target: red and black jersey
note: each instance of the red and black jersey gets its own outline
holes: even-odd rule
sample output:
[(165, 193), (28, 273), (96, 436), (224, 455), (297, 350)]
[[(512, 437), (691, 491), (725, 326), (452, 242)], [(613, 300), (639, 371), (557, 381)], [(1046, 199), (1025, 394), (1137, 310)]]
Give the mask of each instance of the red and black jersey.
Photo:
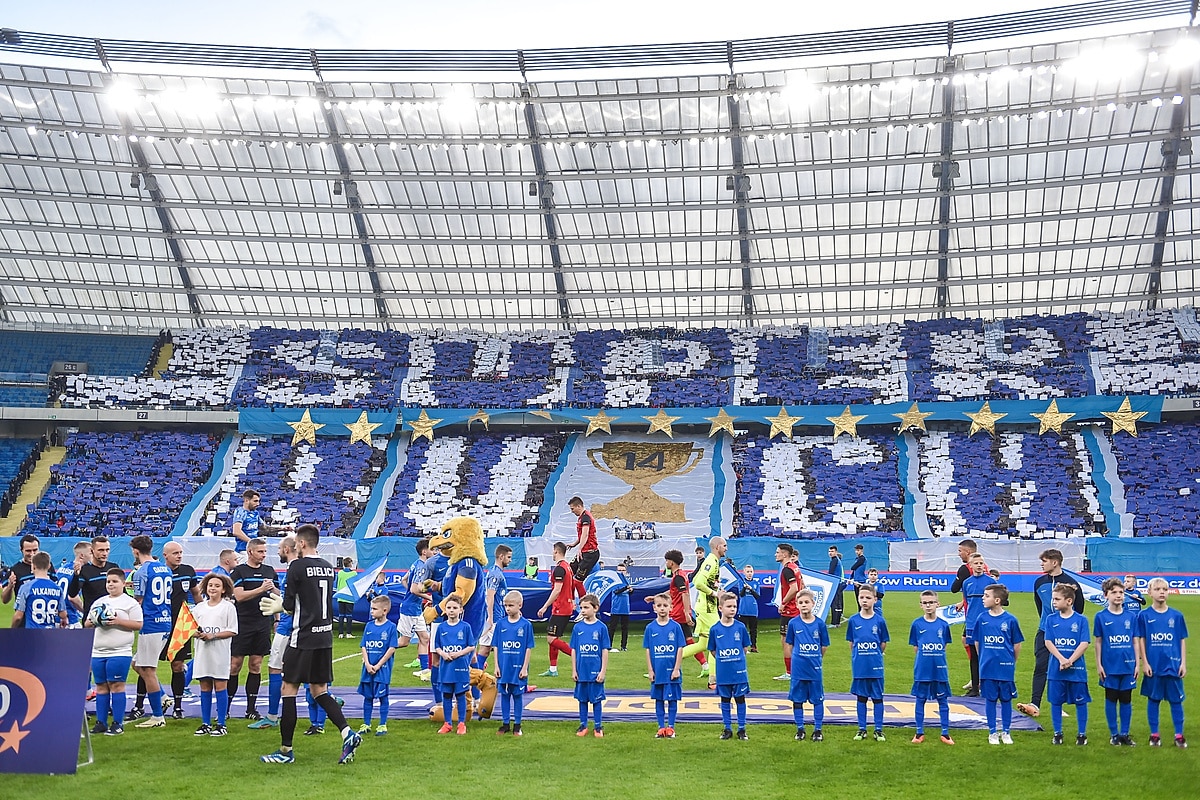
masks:
[(569, 616), (574, 613), (575, 581), (571, 566), (567, 561), (563, 560), (556, 563), (551, 572), (551, 581), (552, 591), (555, 585), (562, 585), (560, 590), (552, 605), (551, 612), (553, 616)]
[(795, 568), (799, 565), (794, 561), (789, 561), (784, 563), (779, 576), (779, 584), (780, 598), (782, 603), (779, 609), (780, 616), (784, 618), (797, 617), (799, 613), (794, 596), (787, 602), (782, 602), (794, 588), (797, 592), (805, 587), (801, 573)]
[(677, 570), (673, 576), (669, 585), (670, 607), (669, 618), (682, 625), (689, 624), (690, 590), (688, 581), (682, 570)]
[[(595, 551), (599, 549), (596, 533), (596, 527), (594, 519), (588, 510), (584, 510), (579, 516), (577, 520), (577, 541), (582, 541), (581, 552)], [(586, 524), (588, 530), (586, 538), (583, 538), (583, 528)]]

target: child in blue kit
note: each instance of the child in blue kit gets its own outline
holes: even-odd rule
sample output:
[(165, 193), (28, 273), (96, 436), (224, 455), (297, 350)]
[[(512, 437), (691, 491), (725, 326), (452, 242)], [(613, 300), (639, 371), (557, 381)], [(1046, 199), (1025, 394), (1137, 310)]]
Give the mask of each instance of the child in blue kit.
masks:
[(748, 674), (746, 655), (752, 641), (745, 624), (735, 619), (738, 606), (738, 598), (730, 592), (723, 592), (718, 597), (720, 620), (710, 628), (708, 650), (714, 654), (716, 691), (719, 698), (724, 727), (719, 739), (726, 740), (732, 739), (730, 700), (737, 705), (737, 739), (747, 741), (745, 700), (749, 693)]
[(1105, 712), (1110, 734), (1110, 745), (1134, 746), (1129, 734), (1132, 715), (1131, 698), (1139, 670), (1139, 660), (1135, 642), (1138, 613), (1126, 606), (1125, 587), (1120, 579), (1108, 578), (1101, 586), (1109, 605), (1095, 614), (1093, 625), (1097, 673), (1100, 685), (1105, 691)]
[(523, 735), (522, 727), (523, 697), (527, 688), (531, 653), (535, 645), (532, 623), (523, 617), (521, 611), (524, 596), (519, 592), (513, 589), (505, 594), (503, 600), (504, 616), (496, 622), (493, 634), (493, 646), (497, 651), (495, 674), (498, 692), (501, 698), (502, 724), (497, 731), (498, 735), (512, 734), (519, 737)]
[(803, 589), (797, 593), (795, 601), (799, 614), (790, 620), (784, 641), (792, 648), (792, 667), (790, 675), (789, 699), (792, 703), (794, 719), (796, 726), (795, 741), (805, 740), (804, 702), (812, 703), (813, 708), (814, 727), (812, 741), (817, 742), (823, 741), (824, 696), (823, 689), (823, 657), (831, 642), (825, 622), (814, 615), (815, 595), (811, 590)]
[(1069, 703), (1075, 706), (1078, 725), (1076, 744), (1082, 746), (1087, 744), (1086, 728), (1088, 717), (1088, 704), (1091, 699), (1088, 688), (1086, 662), (1082, 657), (1090, 643), (1090, 633), (1087, 619), (1073, 609), (1077, 588), (1074, 584), (1060, 583), (1053, 589), (1052, 602), (1055, 611), (1045, 622), (1045, 645), (1050, 654), (1047, 695), (1051, 706), (1051, 716), (1054, 729), (1053, 745), (1061, 745), (1064, 740), (1062, 729), (1062, 706)]
[(1135, 575), (1128, 574), (1123, 577), (1124, 599), (1124, 604), (1126, 609), (1138, 614), (1146, 604), (1145, 594), (1137, 589), (1137, 580)]
[(358, 731), (359, 735), (367, 733), (370, 729), (375, 699), (379, 704), (379, 724), (376, 730), (376, 736), (386, 735), (389, 709), (389, 691), (393, 666), (393, 657), (398, 644), (398, 629), (388, 618), (391, 605), (390, 597), (384, 594), (373, 597), (370, 602), (371, 621), (365, 626), (360, 642), (363, 665), (358, 692), (363, 698), (363, 722)]
[(857, 697), (857, 709), (858, 731), (854, 738), (855, 742), (867, 739), (866, 703), (869, 698), (874, 705), (874, 740), (885, 741), (883, 730), (884, 709), (883, 704), (884, 670), (883, 656), (890, 637), (886, 623), (882, 616), (875, 613), (876, 593), (874, 586), (864, 584), (857, 586), (856, 595), (860, 611), (847, 621), (846, 641), (850, 643), (852, 678), (850, 693)]
[(926, 590), (921, 593), (919, 600), (923, 614), (915, 620), (910, 627), (909, 644), (914, 647), (914, 682), (911, 690), (916, 700), (915, 707), (916, 732), (912, 743), (924, 743), (924, 716), (926, 703), (930, 700), (938, 701), (941, 729), (941, 742), (948, 745), (955, 744), (950, 735), (948, 698), (951, 694), (948, 673), (946, 650), (951, 641), (949, 624), (937, 616), (938, 596), (936, 592)]
[(439, 625), (433, 644), (433, 651), (441, 661), (437, 675), (441, 689), (444, 723), (438, 731), (439, 734), (448, 734), (452, 729), (451, 722), (456, 707), (459, 721), (455, 730), (458, 735), (466, 735), (466, 696), (470, 683), (470, 657), (475, 651), (475, 636), (470, 626), (462, 620), (463, 607), (461, 598), (456, 594), (451, 594), (443, 602), (447, 621)]
[(681, 670), (682, 654), (685, 638), (682, 627), (669, 617), (671, 603), (669, 594), (663, 593), (652, 598), (656, 619), (647, 625), (644, 632), (643, 643), (646, 653), (651, 697), (655, 702), (655, 711), (658, 728), (656, 738), (675, 738), (674, 728), (682, 683)]
[(604, 684), (611, 641), (606, 625), (597, 619), (600, 604), (596, 595), (588, 593), (579, 600), (581, 620), (574, 625), (570, 641), (573, 679), (576, 683), (574, 695), (579, 704), (580, 725), (575, 735), (582, 737), (588, 734), (588, 706), (591, 704), (594, 734), (596, 738), (603, 738), (602, 705), (606, 697)]
[[(981, 614), (964, 636), (964, 640), (973, 643), (979, 653), (980, 692), (985, 702), (985, 710), (989, 731), (988, 743), (992, 745), (1012, 745), (1011, 728), (1013, 701), (1017, 694), (1015, 679), (1016, 662), (1024, 637), (1016, 617), (1003, 609), (1008, 600), (1008, 589), (1002, 584), (996, 583), (986, 588), (983, 598), (985, 613)], [(997, 730), (996, 704), (1000, 705), (1002, 729)]]
[[(962, 582), (965, 610), (964, 631), (969, 631), (975, 622), (984, 611), (983, 596), (986, 589), (995, 583), (995, 579), (987, 572), (985, 560), (981, 554), (975, 553), (970, 556), (967, 566), (972, 574)], [(978, 663), (979, 651), (976, 643), (964, 641), (970, 666), (971, 684), (966, 696), (971, 697), (979, 697), (979, 667)]]
[(1148, 592), (1151, 598), (1151, 606), (1139, 612), (1136, 636), (1143, 666), (1142, 695), (1148, 699), (1147, 714), (1151, 733), (1149, 745), (1156, 747), (1161, 746), (1159, 730), (1160, 703), (1164, 699), (1168, 701), (1175, 733), (1174, 742), (1177, 747), (1186, 748), (1187, 744), (1183, 733), (1184, 721), (1183, 702), (1185, 698), (1183, 679), (1186, 673), (1186, 639), (1188, 635), (1185, 619), (1179, 611), (1168, 607), (1167, 600), (1169, 586), (1163, 578), (1154, 578), (1149, 583)]

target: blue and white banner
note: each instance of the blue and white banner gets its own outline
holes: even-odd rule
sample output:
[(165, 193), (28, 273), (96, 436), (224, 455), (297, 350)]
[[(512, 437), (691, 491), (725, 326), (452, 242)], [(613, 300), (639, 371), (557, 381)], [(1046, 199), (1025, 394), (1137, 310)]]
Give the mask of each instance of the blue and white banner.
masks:
[(947, 606), (939, 606), (937, 610), (937, 617), (952, 625), (965, 623), (965, 610), (958, 604)]
[(585, 592), (595, 595), (602, 604), (608, 595), (623, 583), (619, 573), (615, 569), (607, 568), (594, 571), (588, 575), (584, 581)]
[(336, 592), (334, 596), (334, 601), (353, 603), (365, 595), (370, 588), (376, 581), (379, 575), (386, 566), (387, 559), (385, 556), (369, 569), (354, 579), (348, 582), (346, 586)]
[(1090, 603), (1103, 606), (1107, 604), (1103, 592), (1101, 583), (1077, 573), (1064, 570), (1064, 573), (1076, 579), (1082, 588), (1085, 600)]
[(743, 576), (733, 567), (730, 561), (727, 559), (720, 563), (719, 574), (719, 583), (722, 590), (739, 593), (744, 584)]
[[(802, 577), (805, 587), (814, 593), (814, 613), (817, 618), (824, 619), (827, 615), (834, 593), (841, 589), (841, 581), (826, 573), (817, 572), (806, 568), (792, 565)], [(776, 585), (774, 594), (771, 604), (778, 608), (782, 598), (779, 585)]]
[(93, 633), (92, 629), (66, 630), (2, 629), (0, 633), (0, 773), (75, 774), (77, 766), (85, 708), (82, 700), (87, 690)]

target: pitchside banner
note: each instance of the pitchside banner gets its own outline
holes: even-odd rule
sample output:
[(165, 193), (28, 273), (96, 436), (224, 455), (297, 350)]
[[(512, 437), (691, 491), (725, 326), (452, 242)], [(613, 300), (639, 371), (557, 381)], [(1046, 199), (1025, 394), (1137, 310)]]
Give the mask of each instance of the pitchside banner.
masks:
[(87, 691), (93, 630), (44, 630), (0, 629), (0, 773), (74, 774), (76, 770), (85, 709), (82, 700)]
[(541, 523), (525, 543), (526, 554), (549, 564), (553, 541), (574, 542), (577, 520), (566, 503), (573, 496), (580, 496), (595, 519), (602, 560), (610, 567), (627, 556), (642, 564), (658, 563), (667, 549), (677, 548), (690, 556), (698, 539), (731, 534), (736, 477), (731, 470), (728, 438), (631, 434), (622, 432), (611, 435), (573, 436), (558, 470), (546, 491)]

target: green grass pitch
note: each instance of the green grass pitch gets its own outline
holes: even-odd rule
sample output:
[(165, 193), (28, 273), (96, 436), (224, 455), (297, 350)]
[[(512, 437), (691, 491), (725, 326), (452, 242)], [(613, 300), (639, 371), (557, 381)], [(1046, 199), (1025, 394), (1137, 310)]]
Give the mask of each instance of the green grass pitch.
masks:
[[(296, 737), (297, 763), (266, 766), (257, 757), (278, 747), (277, 730), (249, 731), (243, 719), (233, 719), (225, 739), (193, 738), (196, 721), (170, 722), (164, 731), (129, 728), (123, 738), (94, 737), (95, 763), (70, 776), (0, 776), (0, 796), (7, 798), (141, 796), (244, 798), (253, 796), (346, 798), (445, 796), (548, 798), (669, 798), (683, 793), (710, 798), (806, 796), (818, 791), (831, 799), (860, 796), (921, 800), (957, 796), (1042, 798), (1122, 796), (1179, 797), (1200, 795), (1200, 682), (1193, 671), (1186, 677), (1188, 725), (1196, 733), (1194, 749), (1148, 748), (1144, 701), (1135, 693), (1133, 731), (1139, 745), (1132, 749), (1108, 746), (1102, 692), (1093, 687), (1088, 747), (1051, 747), (1049, 733), (1017, 732), (1015, 747), (991, 747), (983, 731), (956, 731), (954, 748), (929, 739), (922, 745), (911, 745), (912, 729), (889, 729), (887, 742), (852, 742), (853, 727), (827, 726), (825, 743), (794, 742), (792, 724), (750, 724), (750, 742), (718, 741), (719, 724), (682, 724), (676, 740), (655, 740), (653, 723), (610, 723), (604, 740), (575, 738), (576, 722), (527, 722), (523, 739), (495, 736), (495, 722), (474, 722), (467, 736), (437, 736), (428, 721), (391, 721), (388, 737), (368, 737), (351, 765), (337, 766), (338, 736)], [(906, 693), (911, 685), (912, 650), (906, 645), (908, 625), (918, 615), (917, 594), (894, 592), (886, 598), (885, 613), (894, 639), (886, 654), (888, 692)], [(750, 656), (751, 691), (785, 691), (785, 684), (770, 679), (783, 671), (776, 625), (762, 624), (758, 652)], [(610, 654), (608, 685), (619, 688), (644, 688), (640, 625), (634, 627), (628, 652)], [(1027, 696), (1033, 664), (1032, 633), (1036, 628), (1031, 595), (1016, 594), (1010, 606), (1030, 638), (1018, 664), (1018, 688)], [(825, 669), (827, 692), (848, 690), (849, 660), (842, 630), (835, 630)], [(1171, 601), (1200, 632), (1200, 597), (1172, 597)], [(951, 685), (960, 686), (968, 677), (965, 654), (958, 645), (951, 650)], [(337, 683), (344, 687), (358, 683), (359, 663), (353, 658), (337, 663)], [(695, 661), (685, 667), (685, 695), (704, 690)], [(569, 666), (560, 661), (561, 678), (532, 680), (550, 688), (569, 688)], [(546, 667), (546, 650), (540, 624), (532, 672)], [(396, 668), (395, 685), (419, 685), (406, 669)], [(335, 657), (353, 654), (355, 642), (337, 639)], [(415, 658), (415, 648), (399, 652), (401, 664)], [(7, 626), (12, 607), (1, 608), (0, 623)], [(936, 709), (931, 705), (927, 717), (936, 733)], [(1163, 705), (1164, 732), (1170, 732), (1168, 708)]]

